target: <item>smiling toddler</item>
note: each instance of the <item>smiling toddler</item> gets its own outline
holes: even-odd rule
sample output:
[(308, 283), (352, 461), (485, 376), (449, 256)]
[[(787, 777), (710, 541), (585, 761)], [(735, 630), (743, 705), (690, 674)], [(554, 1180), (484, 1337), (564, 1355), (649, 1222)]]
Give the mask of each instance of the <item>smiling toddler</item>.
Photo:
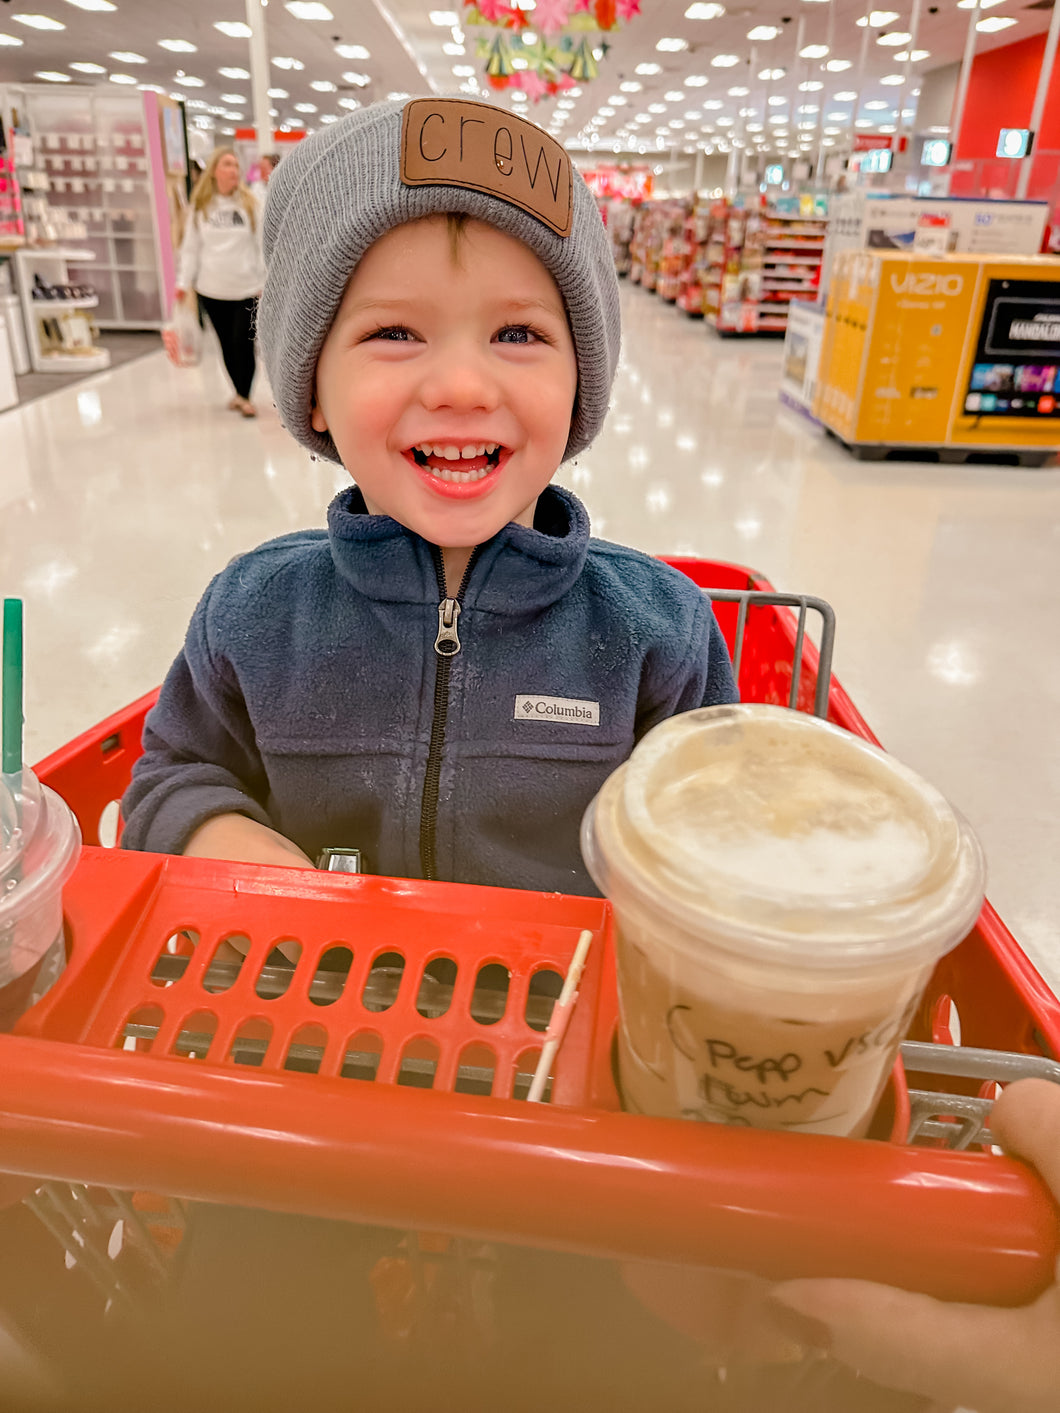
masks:
[(329, 506), (328, 528), (286, 535), (234, 560), (208, 587), (144, 730), (144, 750), (123, 803), (125, 847), (305, 867), (327, 846), (360, 848), (368, 872), (594, 894), (578, 850), (579, 820), (595, 791), (652, 725), (678, 712), (736, 699), (730, 663), (708, 602), (688, 579), (638, 551), (591, 539), (585, 508), (551, 481), (561, 463), (589, 445), (603, 423), (619, 352), (618, 292), (609, 243), (591, 194), (561, 147), (528, 121), (488, 105), (444, 98), (373, 104), (300, 143), (271, 179), (263, 229), (267, 269), (258, 332), (282, 422), (309, 451), (342, 463), (354, 481)]

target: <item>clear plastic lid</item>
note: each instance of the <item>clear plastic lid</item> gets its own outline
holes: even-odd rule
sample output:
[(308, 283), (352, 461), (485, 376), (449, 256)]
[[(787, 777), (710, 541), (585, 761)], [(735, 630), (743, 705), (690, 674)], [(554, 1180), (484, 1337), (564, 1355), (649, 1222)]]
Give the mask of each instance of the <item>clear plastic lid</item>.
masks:
[(50, 790), (41, 786), (32, 771), (27, 768), (16, 774), (0, 774), (0, 934), (20, 915), (31, 911), (43, 894), (61, 887), (72, 871), (80, 851), (80, 832), (75, 818), (62, 800)]
[(599, 793), (583, 829), (583, 852), (594, 880), (608, 896), (636, 897), (679, 925), (681, 934), (709, 933), (711, 943), (753, 956), (824, 968), (897, 964), (940, 955), (961, 940), (975, 920), (983, 899), (984, 869), (981, 851), (968, 825), (936, 789), (894, 758), (840, 728), (780, 707), (749, 705), (702, 709), (669, 719), (651, 731)]

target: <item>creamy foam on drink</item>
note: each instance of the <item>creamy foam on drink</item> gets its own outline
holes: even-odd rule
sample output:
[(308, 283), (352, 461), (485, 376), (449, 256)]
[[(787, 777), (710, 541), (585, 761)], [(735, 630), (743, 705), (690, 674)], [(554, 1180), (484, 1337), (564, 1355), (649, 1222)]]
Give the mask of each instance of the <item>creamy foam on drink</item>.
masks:
[(935, 789), (878, 749), (817, 719), (771, 706), (711, 708), (674, 717), (648, 734), (591, 805), (583, 827), (583, 853), (594, 880), (614, 902), (620, 1000), (619, 1067), (626, 1106), (648, 1112), (814, 1132), (861, 1133), (867, 1128), (900, 1041), (936, 960), (964, 937), (982, 906), (983, 872), (980, 850), (968, 827)]

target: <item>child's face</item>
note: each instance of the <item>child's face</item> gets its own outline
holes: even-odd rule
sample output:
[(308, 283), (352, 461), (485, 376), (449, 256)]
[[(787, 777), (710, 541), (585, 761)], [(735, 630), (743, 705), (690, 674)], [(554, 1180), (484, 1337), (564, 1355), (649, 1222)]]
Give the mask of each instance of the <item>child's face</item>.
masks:
[(395, 228), (373, 244), (354, 272), (318, 360), (312, 424), (318, 432), (329, 431), (345, 465), (363, 493), (370, 513), (386, 514), (441, 548), (466, 548), (482, 543), (510, 521), (531, 525), (536, 500), (557, 469), (566, 446), (577, 385), (577, 364), (562, 299), (550, 273), (526, 245), (486, 224), (469, 220), (454, 254), (445, 217), (432, 217)]

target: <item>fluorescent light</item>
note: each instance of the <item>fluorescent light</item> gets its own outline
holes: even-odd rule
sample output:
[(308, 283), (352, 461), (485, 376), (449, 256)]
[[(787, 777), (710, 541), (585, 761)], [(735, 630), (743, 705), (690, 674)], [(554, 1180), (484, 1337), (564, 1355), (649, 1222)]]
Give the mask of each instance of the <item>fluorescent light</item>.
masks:
[(881, 85), (888, 86), (899, 86), (904, 85), (905, 79), (903, 75), (893, 74), (882, 77), (879, 81)]
[(894, 58), (898, 62), (904, 62), (910, 59), (913, 63), (922, 61), (930, 56), (930, 51), (924, 50), (913, 50), (911, 53), (907, 50), (895, 54)]
[(750, 91), (747, 87), (739, 86), (729, 88), (727, 91), (728, 96), (733, 97), (744, 97), (748, 96)]
[(976, 23), (976, 30), (980, 32), (996, 32), (1007, 28), (1017, 23), (1014, 18), (997, 16), (981, 20)]
[(849, 121), (850, 113), (845, 111), (834, 111), (826, 114), (826, 120), (830, 122), (837, 122), (841, 123)]
[(439, 27), (453, 27), (459, 25), (460, 21), (459, 15), (453, 11), (434, 10), (429, 12), (429, 18), (431, 23)]
[(773, 95), (768, 98), (768, 106), (784, 106), (788, 103), (788, 99), (786, 97), (779, 95)]
[(798, 85), (799, 91), (806, 92), (817, 92), (823, 89), (824, 85), (823, 82), (815, 80), (807, 80)]
[(73, 82), (70, 75), (53, 71), (39, 71), (35, 73), (35, 77), (48, 82), (63, 83)]
[(77, 71), (88, 74), (98, 74), (107, 72), (104, 67), (94, 63), (88, 62), (73, 62), (68, 67)]
[(726, 68), (736, 66), (739, 62), (738, 56), (730, 54), (718, 54), (711, 59), (711, 67)]
[(747, 32), (747, 38), (752, 41), (768, 41), (777, 37), (781, 32), (778, 27), (770, 25), (758, 25)]
[(134, 52), (128, 51), (111, 51), (108, 57), (126, 63), (139, 64), (148, 62), (146, 57)]
[(676, 90), (669, 90), (664, 95), (665, 102), (676, 102), (683, 101), (685, 97), (684, 91)]
[(330, 81), (324, 80), (311, 81), (309, 87), (315, 91), (325, 93), (332, 93), (337, 91), (337, 85)]
[(877, 43), (882, 46), (898, 48), (908, 44), (911, 38), (911, 34), (907, 32), (895, 31), (878, 36)]
[(301, 113), (314, 113), (318, 112), (318, 108), (315, 105), (307, 103), (299, 103), (294, 105), (295, 111)]
[[(975, 0), (958, 0), (957, 8), (967, 9), (971, 9), (975, 8)], [(997, 4), (1002, 3), (1002, 0), (980, 0), (979, 8), (983, 9), (990, 8)]]
[(250, 28), (245, 22), (232, 22), (220, 21), (214, 23), (213, 27), (230, 38), (249, 38), (253, 34)]
[(283, 88), (273, 87), (267, 90), (267, 97), (274, 99), (285, 99), (289, 97), (289, 92)]
[(455, 77), (466, 78), (474, 76), (476, 72), (475, 66), (470, 65), (456, 65), (451, 69)]
[(358, 87), (363, 87), (369, 84), (371, 80), (369, 76), (358, 72), (349, 71), (342, 74), (343, 81)]
[(666, 110), (665, 104), (650, 104), (647, 111), (650, 113), (660, 114), (664, 114)]
[(835, 101), (840, 102), (846, 102), (855, 100), (858, 96), (856, 92), (852, 91), (837, 92), (834, 96)]
[(724, 106), (723, 102), (719, 100), (710, 100), (703, 103), (704, 110), (716, 111), (722, 109)]
[(118, 7), (109, 0), (67, 0), (68, 3), (84, 11), (95, 11), (102, 12), (115, 11)]
[(285, 7), (294, 18), (306, 21), (331, 21), (335, 19), (331, 10), (318, 0), (285, 0)]
[(824, 66), (827, 72), (842, 72), (848, 70), (852, 65), (852, 61), (843, 59), (829, 59)]
[(152, 84), (138, 84), (137, 86), (139, 91), (159, 93), (165, 93), (166, 90), (161, 86)]
[(799, 51), (800, 57), (811, 59), (817, 59), (826, 57), (829, 52), (829, 46), (821, 44), (812, 44), (804, 47)]
[(365, 46), (357, 44), (335, 44), (335, 53), (344, 59), (359, 60), (369, 60), (370, 52)]
[(864, 108), (868, 111), (886, 110), (891, 106), (886, 100), (875, 100), (864, 103)]
[(184, 87), (189, 87), (196, 88), (205, 86), (204, 80), (197, 77), (182, 75), (178, 75), (175, 79), (176, 83)]
[(351, 97), (343, 97), (338, 100), (338, 106), (352, 111), (360, 107), (360, 101)]
[(686, 39), (677, 37), (664, 37), (659, 40), (655, 46), (657, 51), (662, 52), (680, 52), (689, 49), (689, 43)]
[(411, 96), (408, 92), (402, 91), (390, 91), (387, 95), (387, 100), (398, 102), (408, 100)]
[(109, 81), (117, 84), (126, 85), (136, 85), (137, 81), (134, 76), (118, 73), (110, 75)]
[(623, 81), (619, 86), (621, 91), (625, 93), (638, 92), (642, 91), (643, 85), (635, 81)]
[(898, 12), (876, 10), (861, 18), (856, 22), (859, 27), (870, 27), (876, 29), (883, 28), (899, 18)]
[(765, 81), (777, 81), (785, 76), (786, 70), (782, 68), (772, 68), (759, 71), (758, 78)]
[[(443, 53), (450, 57), (462, 56), (466, 51), (463, 43), (447, 42), (442, 45)], [(354, 58), (369, 58), (366, 49), (363, 54), (345, 53), (345, 49), (363, 49), (363, 46), (343, 46), (337, 50), (343, 57)]]
[(720, 3), (702, 2), (702, 0), (697, 0), (697, 2), (690, 5), (685, 12), (685, 17), (695, 20), (710, 20), (723, 17), (726, 12), (725, 6)]
[(13, 35), (0, 34), (0, 47), (6, 46), (15, 47), (22, 47), (25, 41)]
[(219, 74), (224, 77), (231, 79), (249, 79), (250, 75), (248, 71), (239, 67), (223, 67), (218, 70)]
[[(28, 27), (43, 31), (60, 31), (66, 28), (64, 24), (47, 16), (31, 14), (15, 14), (11, 17), (16, 21)], [(67, 75), (63, 81), (71, 81)]]
[(291, 57), (285, 56), (271, 58), (271, 63), (275, 66), (284, 70), (293, 71), (300, 71), (304, 70), (304, 64), (300, 61)]
[(183, 53), (190, 53), (197, 52), (197, 46), (189, 41), (178, 39), (164, 39), (158, 42), (160, 46), (172, 52)]
[(246, 105), (248, 101), (247, 97), (237, 94), (221, 94), (221, 98), (222, 102), (232, 105)]

